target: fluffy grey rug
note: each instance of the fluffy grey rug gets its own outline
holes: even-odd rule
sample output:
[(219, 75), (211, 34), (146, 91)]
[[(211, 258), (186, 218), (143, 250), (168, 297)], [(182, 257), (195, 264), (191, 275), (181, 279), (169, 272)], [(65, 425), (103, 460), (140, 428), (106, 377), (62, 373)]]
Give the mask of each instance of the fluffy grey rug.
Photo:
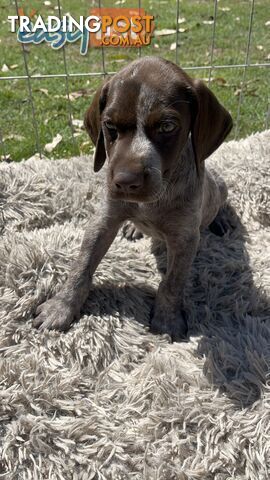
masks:
[(149, 313), (159, 278), (155, 257), (149, 252), (150, 240), (145, 238), (133, 244), (118, 236), (96, 273), (95, 282), (79, 323), (73, 325), (67, 334), (32, 330), (31, 319), (36, 306), (59, 289), (78, 250), (86, 222), (98, 205), (103, 175), (93, 176), (91, 158), (77, 158), (59, 161), (31, 160), (17, 164), (0, 165), (1, 240), (0, 263), (0, 345), (1, 479), (88, 480), (92, 479), (203, 480), (268, 480), (270, 473), (270, 387), (269, 380), (270, 346), (269, 300), (270, 220), (269, 204), (270, 130), (240, 141), (224, 144), (207, 163), (220, 169), (229, 186), (230, 202), (224, 213), (233, 227), (223, 238), (206, 231), (202, 236), (200, 247), (185, 294), (185, 307), (188, 315), (190, 335), (186, 342), (170, 344), (167, 337), (156, 336), (148, 332)]

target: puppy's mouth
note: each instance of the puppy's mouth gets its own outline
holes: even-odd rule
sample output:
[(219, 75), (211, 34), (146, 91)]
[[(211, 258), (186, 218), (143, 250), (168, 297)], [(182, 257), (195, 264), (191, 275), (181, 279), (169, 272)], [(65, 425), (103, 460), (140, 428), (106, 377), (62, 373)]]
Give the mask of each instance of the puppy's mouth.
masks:
[(157, 201), (160, 197), (163, 190), (161, 185), (160, 188), (156, 189), (151, 192), (147, 191), (147, 192), (136, 193), (126, 192), (118, 192), (113, 189), (109, 188), (109, 194), (112, 199), (116, 199), (121, 200), (126, 202), (137, 203), (139, 202), (144, 203), (151, 203)]
[(164, 189), (162, 174), (159, 169), (145, 169), (142, 173), (139, 172), (138, 176), (131, 174), (127, 170), (123, 175), (122, 171), (114, 173), (110, 172), (108, 178), (108, 190), (111, 198), (121, 200), (127, 202), (133, 202), (137, 203), (139, 202), (148, 203), (157, 201)]

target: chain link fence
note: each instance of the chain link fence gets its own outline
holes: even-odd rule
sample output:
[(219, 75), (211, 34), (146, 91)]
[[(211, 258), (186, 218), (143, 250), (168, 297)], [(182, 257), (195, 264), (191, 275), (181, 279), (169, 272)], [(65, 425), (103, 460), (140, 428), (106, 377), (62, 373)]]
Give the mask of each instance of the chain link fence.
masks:
[[(50, 68), (46, 71), (46, 60), (41, 70), (35, 73), (36, 65), (44, 52), (48, 55), (49, 46), (31, 46), (31, 53), (26, 45), (18, 43), (14, 46), (21, 56), (20, 74), (14, 74), (12, 68), (0, 76), (0, 92), (20, 88), (19, 84), (24, 83), (27, 93), (27, 115), (25, 120), (28, 124), (31, 147), (28, 155), (36, 153), (41, 156), (44, 154), (44, 143), (41, 132), (46, 126), (46, 122), (42, 120), (42, 106), (47, 107), (37, 103), (35, 92), (42, 81), (51, 82), (60, 81), (64, 91), (63, 100), (65, 107), (65, 124), (69, 130), (66, 134), (72, 143), (65, 156), (82, 153), (80, 135), (76, 134), (73, 122), (74, 115), (82, 119), (84, 111), (74, 112), (75, 106), (71, 94), (74, 81), (80, 81), (80, 85), (86, 84), (94, 89), (100, 80), (107, 75), (111, 75), (137, 56), (157, 54), (174, 61), (191, 74), (204, 78), (210, 87), (217, 90), (218, 97), (223, 101), (223, 90), (227, 95), (226, 107), (234, 112), (234, 130), (232, 136), (237, 139), (247, 133), (268, 128), (270, 116), (269, 101), (270, 69), (270, 51), (262, 57), (261, 52), (264, 46), (257, 45), (256, 32), (256, 8), (264, 7), (259, 0), (234, 1), (236, 14), (238, 5), (245, 20), (243, 26), (239, 25), (239, 32), (233, 30), (230, 37), (223, 38), (225, 30), (224, 14), (233, 25), (233, 14), (237, 22), (232, 2), (209, 0), (201, 2), (167, 1), (141, 1), (136, 5), (155, 15), (155, 29), (160, 33), (154, 36), (151, 46), (138, 49), (106, 47), (90, 49), (86, 58), (80, 56), (78, 46), (64, 47), (57, 52), (53, 52), (56, 71), (52, 71), (53, 63), (47, 63)], [(78, 11), (71, 9), (79, 4), (83, 16), (93, 7), (135, 7), (134, 3), (123, 0), (112, 2), (74, 0), (68, 2), (58, 0), (54, 2), (37, 2), (49, 5), (54, 14), (61, 18), (67, 3), (71, 10), (71, 15), (76, 16)], [(20, 107), (12, 102), (1, 115), (0, 132), (1, 159), (9, 160), (9, 137), (5, 123), (5, 117), (10, 108), (14, 117), (19, 115)], [(251, 121), (243, 133), (241, 126), (245, 111), (245, 98), (249, 95), (248, 109), (261, 117), (254, 124)], [(18, 15), (21, 5), (29, 10), (29, 2), (20, 2), (16, 0), (6, 4), (8, 15)], [(258, 91), (251, 94), (248, 88), (249, 83), (263, 83), (265, 87), (262, 94)], [(227, 53), (233, 48), (234, 37), (241, 41), (241, 47), (238, 52), (235, 44), (235, 55)], [(196, 38), (201, 38), (202, 27), (207, 29), (206, 40), (196, 45)], [(264, 27), (270, 35), (270, 28), (266, 12)], [(226, 78), (225, 72), (237, 81), (232, 86)], [(254, 81), (250, 79), (250, 71), (257, 72)], [(31, 54), (35, 56), (35, 69), (31, 65)], [(16, 159), (26, 158), (25, 151), (20, 158), (19, 152)], [(10, 37), (15, 41), (17, 36), (9, 32)], [(196, 24), (196, 10), (200, 9)], [(91, 99), (85, 100), (85, 108)], [(222, 22), (222, 27), (219, 31), (220, 18)], [(203, 49), (207, 49), (207, 53), (203, 55)], [(52, 107), (49, 114), (54, 115)], [(58, 68), (61, 62), (62, 72)], [(262, 18), (261, 10), (258, 18)], [(231, 89), (231, 97), (227, 92)], [(13, 135), (16, 141), (16, 131)], [(193, 11), (186, 11), (192, 7)], [(234, 105), (227, 105), (232, 101)], [(18, 139), (21, 132), (17, 132)], [(252, 112), (249, 118), (254, 117)]]

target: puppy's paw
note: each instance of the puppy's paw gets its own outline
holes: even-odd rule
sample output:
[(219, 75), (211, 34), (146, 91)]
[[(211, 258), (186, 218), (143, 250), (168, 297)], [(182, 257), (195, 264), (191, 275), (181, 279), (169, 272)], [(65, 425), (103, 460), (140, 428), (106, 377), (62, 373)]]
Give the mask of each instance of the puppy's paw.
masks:
[(132, 222), (128, 222), (123, 226), (122, 233), (123, 237), (131, 241), (135, 241), (141, 239), (143, 236), (142, 232), (138, 229), (136, 227)]
[(42, 304), (37, 307), (35, 315), (36, 317), (33, 321), (33, 326), (42, 330), (48, 329), (53, 330), (66, 331), (70, 326), (73, 320), (78, 317), (75, 313), (73, 308), (62, 298), (56, 295), (56, 296), (48, 300)]
[(167, 334), (171, 337), (172, 341), (176, 341), (185, 339), (187, 335), (188, 329), (186, 320), (183, 312), (179, 309), (173, 312), (170, 308), (166, 309), (167, 308), (154, 307), (151, 313), (150, 326), (150, 330), (152, 333), (163, 334)]

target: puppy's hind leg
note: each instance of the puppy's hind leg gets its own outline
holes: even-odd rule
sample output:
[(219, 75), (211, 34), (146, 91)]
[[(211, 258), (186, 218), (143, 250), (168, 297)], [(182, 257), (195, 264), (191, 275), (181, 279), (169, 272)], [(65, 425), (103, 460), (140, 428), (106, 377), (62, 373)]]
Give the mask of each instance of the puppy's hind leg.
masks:
[(235, 215), (235, 213), (231, 206), (229, 204), (225, 204), (224, 206), (220, 208), (215, 218), (211, 223), (209, 226), (209, 230), (216, 235), (221, 237), (225, 235), (227, 233), (229, 233), (233, 231), (237, 228), (238, 224), (237, 219)]
[(227, 201), (228, 195), (228, 189), (226, 184), (222, 177), (215, 172), (214, 178), (219, 192), (220, 203), (220, 207), (217, 214), (213, 220), (209, 225), (209, 230), (216, 235), (221, 237), (225, 235), (226, 233), (231, 232), (237, 227), (237, 223), (235, 220), (233, 210)]
[(225, 210), (224, 205), (227, 199), (228, 195), (228, 190), (225, 182), (222, 177), (215, 172), (211, 171), (211, 173), (207, 172), (206, 182), (205, 187), (206, 187), (206, 191), (204, 207), (204, 226), (208, 226), (210, 231), (216, 235), (222, 237), (229, 229), (230, 231), (230, 226), (227, 220), (226, 215), (224, 215)]
[(225, 235), (230, 229), (230, 225), (226, 221), (220, 209), (217, 215), (213, 221), (209, 226), (209, 230), (214, 234), (217, 236), (221, 237)]

